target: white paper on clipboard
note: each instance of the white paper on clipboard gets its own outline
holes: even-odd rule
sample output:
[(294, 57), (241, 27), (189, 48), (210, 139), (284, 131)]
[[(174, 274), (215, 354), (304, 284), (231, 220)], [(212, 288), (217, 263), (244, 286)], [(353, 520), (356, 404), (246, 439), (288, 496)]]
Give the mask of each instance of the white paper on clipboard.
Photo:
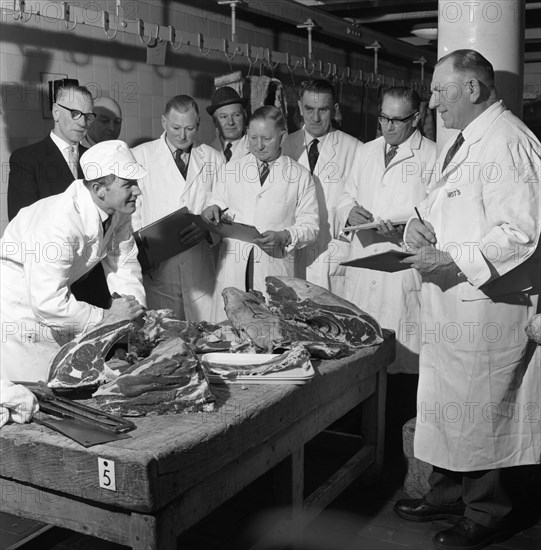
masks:
[(234, 238), (249, 243), (253, 243), (255, 239), (261, 238), (262, 236), (256, 227), (241, 223), (232, 221), (222, 222), (216, 225), (205, 221), (201, 216), (195, 215), (190, 215), (193, 217), (193, 221), (200, 227), (217, 234), (224, 238)]
[[(343, 229), (343, 233), (354, 232), (354, 231), (363, 230), (376, 229), (382, 220), (383, 219), (379, 219), (378, 221), (361, 224), (352, 226), (348, 226)], [(406, 219), (402, 218), (392, 219), (388, 220), (395, 226), (400, 225), (406, 225), (409, 218)]]

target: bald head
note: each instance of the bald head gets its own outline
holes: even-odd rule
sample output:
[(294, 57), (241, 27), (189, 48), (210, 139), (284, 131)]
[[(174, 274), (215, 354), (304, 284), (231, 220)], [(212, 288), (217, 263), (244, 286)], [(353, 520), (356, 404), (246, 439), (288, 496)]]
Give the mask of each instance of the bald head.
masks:
[(114, 99), (107, 97), (99, 97), (94, 102), (94, 111), (96, 118), (92, 124), (88, 131), (88, 136), (93, 142), (98, 143), (108, 140), (116, 140), (120, 134), (122, 121), (122, 115), (120, 106)]

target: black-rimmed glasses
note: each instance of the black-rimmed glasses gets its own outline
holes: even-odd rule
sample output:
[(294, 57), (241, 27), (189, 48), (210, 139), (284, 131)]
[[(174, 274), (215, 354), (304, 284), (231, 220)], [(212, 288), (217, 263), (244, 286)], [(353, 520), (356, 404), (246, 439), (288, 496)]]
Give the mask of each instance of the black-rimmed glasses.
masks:
[(386, 116), (381, 114), (378, 116), (378, 120), (380, 124), (392, 124), (395, 126), (400, 126), (406, 123), (406, 122), (417, 114), (418, 114), (418, 111), (416, 111), (406, 117), (402, 118), (390, 118)]
[(58, 106), (70, 112), (72, 120), (78, 120), (83, 116), (84, 116), (87, 123), (92, 123), (95, 119), (97, 114), (93, 113), (84, 113), (79, 110), (69, 108), (57, 103)]

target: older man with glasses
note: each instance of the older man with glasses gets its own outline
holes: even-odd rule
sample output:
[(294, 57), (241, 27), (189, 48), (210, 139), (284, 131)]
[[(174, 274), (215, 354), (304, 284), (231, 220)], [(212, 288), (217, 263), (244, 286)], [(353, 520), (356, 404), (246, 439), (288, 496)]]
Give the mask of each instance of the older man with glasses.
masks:
[[(384, 90), (379, 117), (382, 136), (363, 145), (357, 155), (338, 210), (338, 215), (343, 227), (347, 224), (351, 226), (378, 221), (377, 229), (361, 230), (353, 233), (350, 259), (401, 249), (404, 222), (414, 213), (414, 207), (426, 197), (428, 184), (436, 160), (436, 144), (421, 135), (418, 127), (420, 123), (420, 97), (413, 89), (405, 87), (394, 87)], [(352, 267), (347, 267), (345, 278), (346, 298), (376, 317), (381, 325), (396, 331), (397, 345), (396, 359), (388, 368), (388, 373), (400, 375), (389, 377), (389, 404), (394, 408), (388, 412), (397, 416), (389, 421), (389, 429), (396, 428), (396, 434), (389, 432), (389, 444), (401, 445), (401, 423), (415, 415), (415, 393), (417, 381), (420, 342), (419, 327), (421, 278), (413, 268), (396, 273), (389, 273)], [(397, 395), (391, 393), (396, 389)]]
[[(58, 89), (52, 108), (54, 127), (48, 136), (42, 141), (15, 150), (10, 157), (10, 167), (7, 196), (8, 204), (8, 217), (11, 221), (22, 208), (28, 206), (41, 199), (64, 192), (73, 181), (83, 177), (79, 162), (79, 158), (87, 149), (80, 144), (90, 126), (96, 117), (91, 93), (86, 87), (74, 85), (66, 85)], [(101, 264), (83, 279), (75, 282), (71, 289), (77, 299), (90, 303), (95, 306), (105, 308), (109, 306), (110, 297)]]

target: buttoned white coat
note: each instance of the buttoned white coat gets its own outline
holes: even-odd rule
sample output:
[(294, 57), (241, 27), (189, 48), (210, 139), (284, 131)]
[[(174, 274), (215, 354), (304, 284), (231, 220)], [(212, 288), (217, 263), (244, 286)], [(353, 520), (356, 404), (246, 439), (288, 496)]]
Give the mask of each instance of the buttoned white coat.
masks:
[[(344, 227), (352, 208), (357, 203), (373, 213), (374, 218), (407, 220), (415, 208), (426, 196), (436, 157), (436, 144), (415, 131), (404, 143), (400, 144), (396, 155), (386, 168), (384, 163), (385, 141), (383, 136), (363, 145), (352, 171), (352, 176), (346, 185), (339, 209), (338, 219), (340, 226)], [(347, 267), (345, 279), (345, 298), (374, 316), (383, 327), (393, 329), (397, 336), (396, 360), (388, 367), (388, 372), (417, 373), (418, 368), (420, 341), (419, 327), (420, 317), (420, 297), (421, 279), (418, 272), (414, 269), (393, 273), (351, 267)], [(357, 231), (352, 237), (350, 260), (395, 249), (400, 250), (400, 244), (381, 237), (375, 230)]]
[(66, 341), (99, 323), (103, 317), (103, 309), (77, 300), (70, 291), (70, 285), (89, 272), (100, 260), (103, 265), (109, 291), (134, 296), (142, 305), (146, 304), (136, 246), (132, 234), (130, 217), (117, 212), (113, 216), (106, 235), (104, 235), (99, 210), (81, 180), (75, 180), (64, 193), (43, 199), (21, 210), (8, 225), (0, 242), (0, 315), (2, 331), (0, 361), (2, 378), (29, 381), (46, 380), (50, 361)]
[(461, 273), (434, 278), (422, 284), (422, 339), (417, 421), (414, 445), (415, 456), (431, 464), (453, 471), (473, 471), (539, 463), (541, 455), (540, 403), (541, 387), (541, 347), (526, 338), (523, 327), (537, 309), (541, 272), (538, 246), (540, 233), (540, 187), (541, 145), (531, 131), (500, 102), (491, 106), (466, 127), (463, 133), (465, 141), (445, 170), (441, 170), (445, 156), (454, 139), (442, 151), (438, 159), (432, 191), (420, 208), (421, 215), (433, 225), (437, 239), (436, 247), (451, 253)]
[(256, 245), (229, 238), (222, 239), (218, 261), (217, 281), (214, 297), (212, 321), (226, 320), (221, 292), (230, 285), (245, 290), (245, 277), (250, 253), (253, 249), (254, 259), (253, 288), (262, 292), (266, 290), (265, 277), (269, 275), (294, 276), (294, 258), (297, 250), (316, 240), (319, 228), (318, 206), (314, 181), (308, 170), (290, 158), (283, 155), (270, 165), (270, 172), (263, 186), (260, 185), (257, 161), (253, 154), (248, 154), (237, 160), (223, 165), (208, 205), (217, 205), (222, 209), (229, 208), (227, 214), (237, 222), (255, 226), (262, 233), (268, 230), (281, 231), (287, 228), (293, 239), (283, 255), (271, 256)]
[[(223, 157), (213, 148), (204, 144), (192, 147), (186, 179), (180, 173), (165, 139), (165, 131), (159, 139), (137, 146), (132, 151), (137, 161), (148, 169), (148, 175), (139, 182), (142, 193), (137, 200), (137, 209), (132, 218), (135, 231), (185, 206), (193, 213), (200, 214), (206, 204)], [(171, 308), (179, 318), (197, 322), (209, 319), (215, 280), (215, 252), (205, 240), (190, 249), (162, 263), (156, 270), (144, 275), (144, 283), (147, 294), (148, 307), (152, 309)]]
[[(342, 196), (356, 157), (362, 144), (359, 140), (339, 130), (332, 130), (323, 138), (318, 138), (323, 142), (320, 146), (320, 153), (313, 174), (317, 192), (320, 220), (320, 230), (316, 242), (307, 246), (297, 255), (295, 268), (296, 276), (323, 287), (340, 296), (345, 296), (345, 268), (339, 264), (348, 258), (350, 244), (347, 240), (339, 238), (342, 227), (337, 216), (337, 208)], [(305, 140), (305, 130), (303, 128), (287, 136), (283, 146), (283, 154), (291, 157), (309, 170), (308, 152), (309, 144)]]

